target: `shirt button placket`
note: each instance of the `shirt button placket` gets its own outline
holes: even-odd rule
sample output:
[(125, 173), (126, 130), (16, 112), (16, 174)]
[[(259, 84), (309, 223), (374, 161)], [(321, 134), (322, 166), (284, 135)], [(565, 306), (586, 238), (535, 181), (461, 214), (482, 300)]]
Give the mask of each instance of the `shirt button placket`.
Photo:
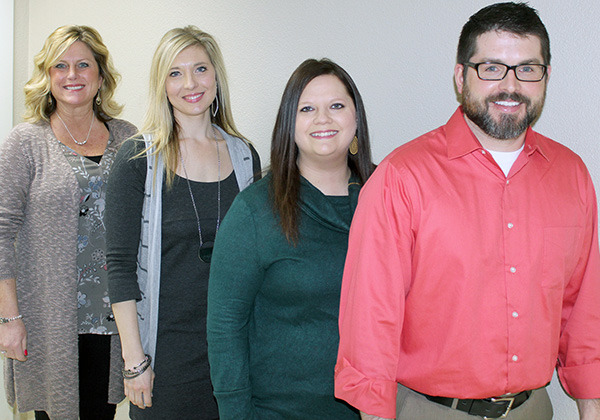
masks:
[[(523, 324), (519, 322), (520, 314), (516, 307), (519, 301), (519, 288), (518, 283), (514, 281), (517, 277), (512, 277), (513, 280), (507, 284), (508, 301), (509, 327), (509, 335), (511, 344), (508, 350), (508, 357), (510, 362), (516, 364), (519, 360), (518, 354), (521, 350), (518, 338), (522, 332)], [(514, 219), (514, 215), (511, 211), (510, 201), (507, 197), (507, 204), (503, 213), (504, 227), (506, 229), (505, 242), (506, 249), (511, 251), (515, 249), (515, 245), (514, 241), (517, 240), (518, 233), (515, 226)], [(519, 262), (514, 258), (519, 258), (518, 254), (514, 254), (511, 252), (506, 253), (508, 272), (515, 276), (517, 272), (517, 265), (510, 265), (510, 260), (514, 263)], [(505, 194), (510, 186), (510, 180), (506, 178), (505, 185)], [(519, 368), (515, 365), (514, 370)]]

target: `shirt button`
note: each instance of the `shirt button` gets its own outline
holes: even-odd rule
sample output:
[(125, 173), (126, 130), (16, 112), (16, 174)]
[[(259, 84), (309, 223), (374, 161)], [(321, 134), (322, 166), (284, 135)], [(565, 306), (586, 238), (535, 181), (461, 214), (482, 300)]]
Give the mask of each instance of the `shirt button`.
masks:
[(510, 271), (511, 273), (515, 273), (517, 271), (516, 268), (517, 267), (510, 267)]
[(506, 180), (506, 185), (509, 185), (510, 181), (511, 180)]
[(517, 355), (513, 355), (512, 357), (512, 361), (514, 362), (518, 361), (518, 357)]
[(483, 150), (481, 151), (484, 156), (486, 153), (486, 152), (487, 151)]
[(512, 317), (515, 318), (517, 318), (519, 316), (518, 312), (514, 311), (512, 313)]
[(511, 229), (514, 227), (513, 223), (508, 223), (507, 226), (510, 230)]

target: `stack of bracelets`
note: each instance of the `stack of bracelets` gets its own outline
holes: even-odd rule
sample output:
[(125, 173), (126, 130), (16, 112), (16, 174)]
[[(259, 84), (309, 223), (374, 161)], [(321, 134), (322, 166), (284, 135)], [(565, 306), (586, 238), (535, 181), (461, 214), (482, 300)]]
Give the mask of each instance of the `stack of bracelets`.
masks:
[(130, 369), (123, 369), (122, 372), (124, 379), (132, 379), (137, 377), (144, 373), (151, 364), (152, 359), (150, 355), (146, 354), (144, 360), (134, 367)]

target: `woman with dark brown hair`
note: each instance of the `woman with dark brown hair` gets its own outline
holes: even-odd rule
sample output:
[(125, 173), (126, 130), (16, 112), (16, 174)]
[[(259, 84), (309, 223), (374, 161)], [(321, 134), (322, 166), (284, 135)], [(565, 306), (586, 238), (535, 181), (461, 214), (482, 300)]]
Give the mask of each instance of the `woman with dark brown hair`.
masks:
[(304, 61), (293, 73), (284, 91), (272, 137), (270, 170), (264, 179), (244, 190), (233, 203), (216, 241), (210, 275), (208, 301), (208, 334), (211, 374), (221, 420), (236, 419), (358, 419), (358, 413), (349, 406), (334, 398), (333, 373), (338, 342), (338, 311), (340, 290), (350, 224), (360, 189), (373, 170), (365, 111), (360, 94), (350, 76), (339, 66), (328, 59)]

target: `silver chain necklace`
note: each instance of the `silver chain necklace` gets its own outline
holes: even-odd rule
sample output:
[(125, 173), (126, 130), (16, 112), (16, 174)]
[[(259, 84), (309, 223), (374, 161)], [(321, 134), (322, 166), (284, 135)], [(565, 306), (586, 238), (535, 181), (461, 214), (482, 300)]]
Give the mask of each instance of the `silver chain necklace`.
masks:
[(57, 116), (72, 139), (77, 145), (84, 145), (88, 142), (93, 124), (95, 115), (92, 111), (92, 118), (90, 127), (86, 137), (84, 141), (81, 142), (75, 139), (66, 124), (57, 112), (56, 113)]
[[(180, 149), (180, 160), (183, 168), (187, 183), (197, 222), (199, 238), (199, 245), (198, 256), (200, 260), (210, 264), (211, 260), (214, 245), (214, 241), (208, 241), (204, 242), (202, 237), (201, 226), (198, 212), (194, 197), (192, 192), (191, 185), (187, 171), (184, 163), (183, 156)], [(221, 216), (221, 166), (219, 144), (213, 127), (214, 139), (216, 143), (217, 152), (218, 170), (217, 193), (217, 215), (215, 237), (215, 239), (219, 229)]]

